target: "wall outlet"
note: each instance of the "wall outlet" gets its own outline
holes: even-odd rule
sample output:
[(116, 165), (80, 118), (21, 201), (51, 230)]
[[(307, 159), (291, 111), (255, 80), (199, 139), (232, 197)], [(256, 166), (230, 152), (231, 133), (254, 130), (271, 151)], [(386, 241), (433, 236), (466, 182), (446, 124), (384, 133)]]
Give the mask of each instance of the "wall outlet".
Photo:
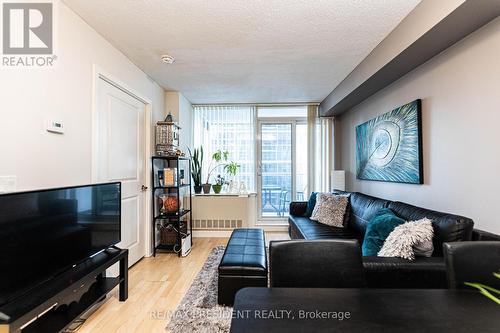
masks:
[(62, 134), (64, 134), (64, 127), (63, 123), (57, 120), (49, 120), (47, 123), (47, 125), (46, 130), (51, 133)]
[(4, 193), (13, 192), (17, 191), (17, 176), (0, 176), (0, 193)]

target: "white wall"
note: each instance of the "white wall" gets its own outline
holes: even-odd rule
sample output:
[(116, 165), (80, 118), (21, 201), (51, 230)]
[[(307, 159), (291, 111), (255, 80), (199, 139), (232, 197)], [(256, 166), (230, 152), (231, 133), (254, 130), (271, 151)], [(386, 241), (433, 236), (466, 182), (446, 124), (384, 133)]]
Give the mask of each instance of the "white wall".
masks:
[(192, 149), (193, 143), (193, 108), (191, 102), (184, 97), (181, 93), (173, 91), (167, 91), (165, 94), (165, 114), (172, 113), (172, 114), (178, 122), (181, 128), (180, 137), (180, 149), (187, 153), (188, 153), (187, 149), (188, 147)]
[[(55, 30), (58, 47), (55, 51), (58, 58), (54, 69), (18, 69), (0, 70), (0, 100), (2, 104), (0, 112), (0, 176), (11, 175), (18, 175), (18, 190), (80, 184), (91, 182), (91, 120), (93, 88), (93, 65), (95, 64), (131, 88), (152, 101), (153, 113), (153, 122), (164, 117), (164, 90), (144, 73), (60, 1), (55, 14), (59, 27)], [(45, 130), (45, 123), (50, 117), (63, 121), (67, 132), (63, 135), (48, 134)]]
[[(337, 119), (336, 134), (337, 168), (347, 170), (346, 183), (348, 191), (357, 191), (389, 199), (402, 201), (429, 208), (463, 215), (473, 218), (478, 228), (500, 234), (500, 221), (497, 216), (500, 196), (500, 178), (497, 173), (500, 168), (500, 108), (500, 17), (492, 22), (375, 95)], [(355, 173), (355, 126), (418, 98), (422, 99), (424, 166), (425, 185), (421, 186), (364, 181), (357, 180)]]
[(182, 129), (180, 140), (181, 140), (181, 148), (187, 152), (187, 147), (192, 149), (194, 136), (193, 135), (193, 108), (191, 102), (185, 98), (182, 94), (180, 94), (179, 103), (180, 125)]

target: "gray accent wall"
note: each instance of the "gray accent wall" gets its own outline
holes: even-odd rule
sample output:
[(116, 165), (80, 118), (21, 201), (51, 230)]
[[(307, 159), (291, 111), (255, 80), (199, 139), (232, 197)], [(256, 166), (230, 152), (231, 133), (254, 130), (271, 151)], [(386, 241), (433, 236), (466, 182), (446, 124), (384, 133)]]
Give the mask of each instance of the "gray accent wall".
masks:
[[(464, 215), (474, 219), (477, 228), (500, 234), (500, 17), (488, 24), (355, 107), (337, 118), (335, 128), (335, 168), (346, 170), (346, 186), (348, 191), (357, 191), (393, 200), (402, 201), (431, 209)], [(424, 167), (425, 185), (411, 185), (356, 180), (355, 149), (355, 126), (418, 98), (422, 99)]]

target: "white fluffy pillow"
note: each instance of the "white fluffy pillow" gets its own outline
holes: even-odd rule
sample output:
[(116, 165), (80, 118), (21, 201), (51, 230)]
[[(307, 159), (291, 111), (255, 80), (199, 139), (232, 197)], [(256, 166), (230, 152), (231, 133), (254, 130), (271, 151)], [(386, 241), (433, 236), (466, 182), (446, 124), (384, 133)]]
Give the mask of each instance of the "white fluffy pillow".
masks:
[(315, 206), (310, 219), (324, 224), (340, 228), (344, 227), (344, 217), (346, 210), (349, 198), (346, 196), (336, 195), (329, 193), (318, 193)]
[(433, 246), (432, 242), (433, 236), (433, 232), (432, 221), (426, 218), (419, 220), (405, 223), (396, 227), (389, 235), (385, 241), (381, 250), (379, 251), (378, 256), (385, 257), (398, 257), (410, 260), (415, 260), (415, 249), (421, 253), (422, 248), (426, 250), (424, 256), (432, 256)]

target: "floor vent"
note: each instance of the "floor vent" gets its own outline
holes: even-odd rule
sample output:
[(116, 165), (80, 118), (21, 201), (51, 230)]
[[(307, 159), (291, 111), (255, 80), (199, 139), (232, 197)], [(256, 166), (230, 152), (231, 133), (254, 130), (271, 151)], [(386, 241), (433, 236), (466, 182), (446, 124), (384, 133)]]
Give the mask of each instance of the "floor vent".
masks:
[(204, 220), (206, 219), (199, 220), (195, 219), (194, 221), (193, 219), (193, 229), (216, 230), (231, 229), (238, 228), (242, 228), (243, 224), (243, 220), (216, 220), (218, 219), (210, 220), (211, 219)]

